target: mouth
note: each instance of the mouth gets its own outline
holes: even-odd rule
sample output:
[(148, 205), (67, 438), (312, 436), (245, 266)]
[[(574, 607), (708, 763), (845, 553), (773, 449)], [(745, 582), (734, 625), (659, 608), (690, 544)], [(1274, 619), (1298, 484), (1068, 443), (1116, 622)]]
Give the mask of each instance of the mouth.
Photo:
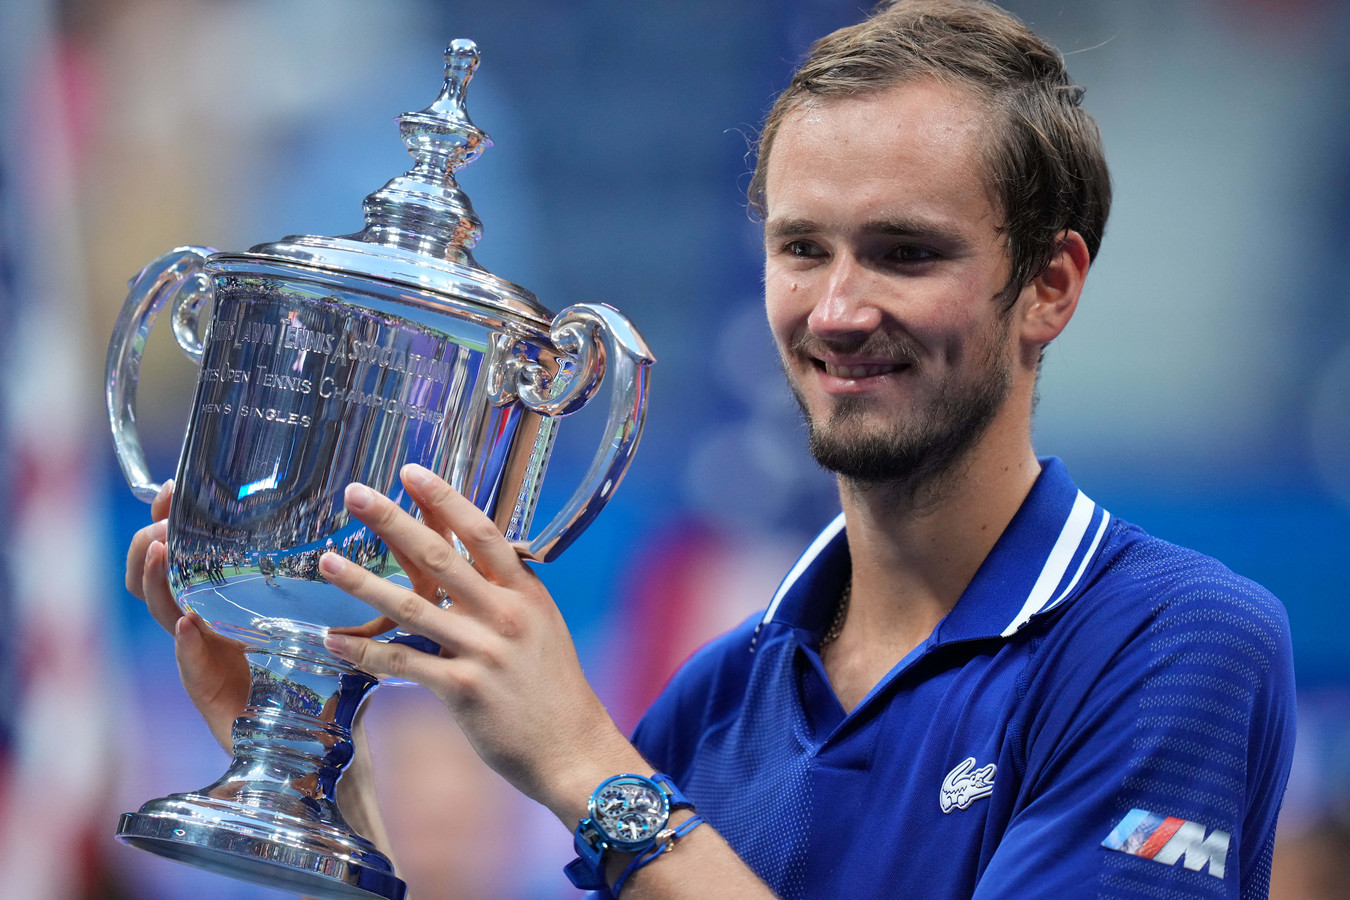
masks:
[(920, 367), (921, 357), (916, 344), (910, 340), (876, 331), (866, 338), (847, 341), (827, 341), (806, 330), (793, 337), (783, 356), (802, 377), (814, 372), (813, 382), (828, 395), (859, 395), (887, 389), (908, 379)]
[(844, 379), (855, 379), (875, 377), (884, 375), (899, 371), (908, 365), (899, 363), (874, 363), (832, 364), (818, 359), (815, 364), (829, 376)]

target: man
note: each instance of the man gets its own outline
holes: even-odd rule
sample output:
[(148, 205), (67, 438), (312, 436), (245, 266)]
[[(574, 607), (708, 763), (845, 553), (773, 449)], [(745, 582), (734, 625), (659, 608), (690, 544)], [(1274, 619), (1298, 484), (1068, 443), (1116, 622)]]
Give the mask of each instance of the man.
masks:
[[(1293, 687), (1287, 627), (1279, 602), (1211, 560), (1153, 539), (1110, 515), (1078, 491), (1059, 462), (1035, 457), (1029, 431), (1039, 358), (1070, 321), (1105, 224), (1110, 188), (1097, 134), (1055, 52), (1008, 15), (982, 2), (901, 2), (818, 42), (767, 120), (750, 198), (765, 218), (766, 308), (787, 376), (805, 415), (816, 460), (838, 474), (843, 511), (790, 572), (765, 613), (705, 647), (674, 679), (627, 742), (585, 682), (557, 607), (486, 518), (426, 470), (408, 466), (403, 481), (426, 515), (423, 526), (365, 487), (349, 487), (346, 504), (403, 559), (417, 591), (404, 591), (331, 553), (320, 561), (324, 577), (444, 648), (439, 657), (351, 635), (332, 635), (329, 650), (361, 665), (423, 683), (444, 701), (486, 762), (580, 833), (580, 884), (622, 882), (622, 897), (1263, 897), (1293, 737)], [(150, 526), (133, 544), (127, 578), (176, 636), (184, 683), (219, 736), (241, 705), (237, 653), (176, 612), (164, 582), (163, 526)], [(665, 773), (699, 810), (676, 809), (655, 844), (597, 838), (587, 797), (612, 775)], [(473, 565), (452, 550), (451, 531), (469, 548)], [(456, 601), (448, 610), (427, 602), (440, 589)]]

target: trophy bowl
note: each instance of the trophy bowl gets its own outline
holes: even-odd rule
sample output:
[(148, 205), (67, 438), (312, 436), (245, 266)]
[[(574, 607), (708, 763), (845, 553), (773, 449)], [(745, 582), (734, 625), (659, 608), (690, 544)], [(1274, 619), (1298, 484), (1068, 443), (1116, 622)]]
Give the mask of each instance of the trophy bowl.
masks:
[[(479, 60), (475, 44), (459, 39), (447, 49), (444, 89), (429, 108), (397, 118), (414, 167), (365, 199), (365, 229), (344, 237), (293, 236), (237, 253), (183, 246), (150, 263), (133, 282), (111, 340), (106, 371), (107, 402), (118, 459), (135, 495), (147, 501), (157, 495), (135, 428), (135, 396), (144, 341), (166, 303), (177, 343), (200, 366), (168, 522), (169, 583), (178, 606), (244, 646), (252, 676), (249, 704), (232, 727), (234, 759), (223, 777), (203, 789), (153, 800), (121, 818), (116, 837), (131, 845), (216, 872), (322, 898), (401, 898), (405, 887), (384, 855), (344, 821), (335, 803), (335, 785), (352, 755), (351, 723), (378, 677), (327, 653), (322, 642), (329, 629), (359, 627), (377, 619), (374, 609), (322, 580), (317, 559), (329, 549), (404, 587), (411, 584), (380, 538), (346, 513), (342, 491), (354, 480), (379, 490), (416, 516), (397, 476), (404, 463), (418, 463), (437, 473), (489, 515), (524, 558), (545, 563), (564, 551), (606, 504), (626, 470), (642, 430), (652, 355), (631, 322), (610, 306), (582, 303), (554, 315), (526, 290), (483, 270), (471, 257), (482, 227), (453, 175), (492, 144), (467, 116), (464, 91)], [(601, 443), (582, 481), (550, 523), (531, 535), (532, 520), (560, 417), (583, 407), (608, 377), (610, 403)], [(391, 629), (378, 638), (436, 648), (425, 640)]]

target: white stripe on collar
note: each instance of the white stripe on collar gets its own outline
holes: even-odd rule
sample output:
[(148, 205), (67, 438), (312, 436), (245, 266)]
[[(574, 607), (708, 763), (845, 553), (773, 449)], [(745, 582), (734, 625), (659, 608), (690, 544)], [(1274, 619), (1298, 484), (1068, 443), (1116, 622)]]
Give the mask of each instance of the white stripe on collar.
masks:
[(1109, 517), (1104, 511), (1102, 521), (1082, 562), (1069, 585), (1051, 602), (1051, 594), (1063, 578), (1087, 533), (1097, 505), (1079, 490), (1063, 527), (1039, 575), (1019, 613), (1000, 635), (1007, 638), (1025, 625), (1035, 614), (1050, 609), (1064, 599), (1077, 583), (1084, 572), (1104, 533)]
[(815, 560), (828, 544), (844, 529), (845, 523), (844, 515), (840, 513), (816, 538), (785, 577), (774, 596), (760, 624), (761, 627), (772, 620), (781, 602), (799, 577)]
[[(1069, 514), (1037, 580), (1018, 614), (1000, 635), (1004, 637), (1010, 636), (1024, 626), (1034, 615), (1054, 608), (1070, 595), (1088, 568), (1101, 542), (1112, 516), (1103, 509), (1101, 521), (1071, 580), (1058, 595), (1051, 599), (1051, 593), (1063, 578), (1085, 537), (1098, 506), (1079, 490)], [(844, 529), (845, 521), (842, 512), (816, 538), (790, 570), (776, 592), (761, 622), (760, 627), (772, 621), (782, 601), (800, 576), (810, 566), (829, 543)]]
[(1058, 606), (1074, 589), (1094, 557), (1111, 518), (1110, 514), (1103, 509), (1102, 514), (1102, 520), (1095, 534), (1091, 543), (1084, 554), (1081, 562), (1071, 581), (1054, 601), (1043, 608), (1040, 612), (1046, 612)]

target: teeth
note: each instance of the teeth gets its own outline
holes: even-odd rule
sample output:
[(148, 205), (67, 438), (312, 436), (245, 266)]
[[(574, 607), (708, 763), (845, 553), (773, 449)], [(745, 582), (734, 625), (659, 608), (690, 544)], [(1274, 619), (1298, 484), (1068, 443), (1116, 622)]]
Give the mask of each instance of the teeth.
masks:
[(860, 378), (877, 376), (898, 370), (901, 366), (894, 364), (866, 364), (847, 366), (849, 365), (831, 365), (825, 362), (824, 367), (828, 375), (841, 378)]

